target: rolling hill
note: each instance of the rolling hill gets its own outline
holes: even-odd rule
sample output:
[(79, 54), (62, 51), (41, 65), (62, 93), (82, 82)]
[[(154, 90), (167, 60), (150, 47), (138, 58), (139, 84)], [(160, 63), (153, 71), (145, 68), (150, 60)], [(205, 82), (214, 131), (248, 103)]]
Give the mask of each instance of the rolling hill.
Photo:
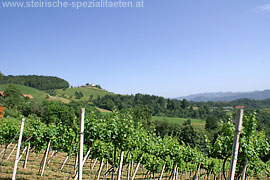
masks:
[(195, 94), (187, 96), (184, 96), (176, 98), (174, 99), (178, 99), (180, 100), (185, 99), (189, 101), (199, 102), (216, 101), (227, 101), (227, 102), (245, 98), (255, 100), (262, 100), (270, 98), (270, 90), (265, 90), (263, 91), (244, 92), (225, 92), (209, 93), (205, 93)]
[[(20, 90), (23, 94), (28, 94), (33, 96), (34, 98), (35, 99), (42, 100), (46, 98), (47, 94), (46, 92), (30, 87), (22, 85), (17, 84), (11, 84), (15, 86), (16, 86), (16, 88)], [(10, 84), (0, 84), (0, 91), (4, 91), (9, 85), (12, 85)]]
[(61, 89), (55, 90), (56, 93), (56, 97), (60, 97), (72, 100), (76, 100), (75, 96), (75, 92), (82, 92), (83, 96), (80, 100), (85, 100), (85, 101), (89, 100), (90, 96), (93, 95), (93, 99), (98, 97), (99, 96), (101, 97), (106, 95), (109, 94), (114, 94), (103, 89), (101, 89), (94, 87), (72, 87), (74, 88)]
[[(99, 96), (101, 97), (107, 94), (114, 94), (105, 90), (94, 87), (73, 87), (75, 88), (59, 89), (53, 91), (57, 94), (54, 96), (48, 96), (50, 100), (54, 100), (61, 101), (65, 103), (69, 103), (71, 99), (72, 100), (76, 100), (75, 96), (75, 92), (82, 92), (83, 96), (80, 100), (88, 101), (91, 95), (93, 96), (93, 99), (98, 97)], [(35, 98), (33, 99), (41, 100), (45, 100), (48, 94), (47, 92), (39, 90), (38, 89), (22, 85), (16, 84), (12, 84), (24, 94), (29, 94), (33, 96)], [(10, 84), (0, 84), (0, 91), (4, 91)]]

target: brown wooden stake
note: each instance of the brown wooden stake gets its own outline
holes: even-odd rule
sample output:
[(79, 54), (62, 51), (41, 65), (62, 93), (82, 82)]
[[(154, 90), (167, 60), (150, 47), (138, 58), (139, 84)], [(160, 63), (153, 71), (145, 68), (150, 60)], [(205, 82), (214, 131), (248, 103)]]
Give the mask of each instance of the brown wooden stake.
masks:
[(177, 166), (176, 175), (176, 180), (178, 179), (178, 174), (179, 168)]
[(61, 166), (60, 169), (61, 171), (64, 167), (64, 166), (66, 163), (69, 157), (70, 156), (67, 156)]
[(43, 176), (43, 175), (47, 161), (48, 155), (49, 154), (51, 141), (49, 141), (46, 152), (45, 159), (44, 160), (42, 169), (41, 176)]
[[(90, 153), (91, 149), (90, 147), (89, 149), (84, 157), (82, 164), (83, 167)], [(77, 180), (78, 178), (78, 172), (77, 172), (75, 177), (74, 180)]]
[(83, 166), (87, 160), (91, 150), (91, 148), (89, 148), (85, 156), (84, 157), (83, 162)]
[(121, 180), (122, 173), (122, 169), (123, 161), (124, 151), (121, 151), (120, 157), (120, 161), (118, 171), (118, 175), (117, 180)]
[(134, 180), (135, 177), (138, 169), (140, 165), (140, 162), (138, 163), (133, 175), (131, 180)]
[(127, 179), (128, 180), (129, 180), (130, 176), (130, 168), (131, 170), (130, 166), (131, 164), (129, 162), (128, 166)]
[(17, 146), (17, 144), (15, 144), (15, 145), (7, 158), (8, 161), (9, 159)]
[(131, 168), (130, 175), (132, 178), (133, 174), (133, 168), (134, 164), (132, 163), (134, 163), (132, 159), (131, 164)]
[(97, 180), (99, 180), (101, 173), (103, 165), (104, 159), (103, 157), (98, 171), (98, 175)]
[(51, 160), (58, 152), (59, 151), (53, 151), (53, 152), (48, 160), (48, 163), (46, 164), (49, 164)]
[(207, 173), (207, 180), (210, 180), (211, 176), (211, 171), (212, 173), (211, 169), (208, 175)]
[(96, 158), (92, 166), (91, 171), (92, 172), (94, 168), (97, 161), (97, 158)]
[(195, 180), (198, 180), (199, 178), (200, 170), (201, 162), (200, 162), (197, 167), (197, 172), (196, 170), (194, 177), (195, 175)]
[[(109, 166), (108, 161), (107, 159), (106, 162), (106, 171), (105, 172), (109, 171), (108, 170), (108, 164)], [(105, 173), (105, 177), (107, 177), (107, 173)]]
[(28, 143), (27, 151), (24, 163), (23, 168), (25, 169), (26, 168), (29, 155), (30, 145), (30, 143)]
[(165, 167), (165, 163), (162, 168), (162, 170), (160, 174), (159, 180), (162, 180), (162, 178), (164, 171)]
[[(38, 172), (40, 175), (42, 167), (46, 154), (47, 147), (46, 150), (45, 149), (44, 154), (40, 163), (39, 172)], [(40, 154), (40, 152), (38, 155), (39, 158)], [(36, 157), (36, 159), (37, 159), (37, 158)]]
[(78, 155), (77, 153), (75, 157), (74, 170), (74, 174), (78, 173), (77, 172), (78, 160)]
[(19, 162), (25, 152), (27, 148), (28, 147), (25, 147), (19, 158)]
[(242, 180), (245, 180), (246, 178), (246, 171), (248, 163), (248, 160), (245, 160), (245, 162), (242, 174)]
[(11, 144), (12, 146), (12, 143), (10, 143), (1, 151), (0, 155), (6, 151), (6, 149), (8, 149)]
[(173, 176), (173, 180), (175, 180), (177, 167), (177, 164), (176, 164), (174, 169)]

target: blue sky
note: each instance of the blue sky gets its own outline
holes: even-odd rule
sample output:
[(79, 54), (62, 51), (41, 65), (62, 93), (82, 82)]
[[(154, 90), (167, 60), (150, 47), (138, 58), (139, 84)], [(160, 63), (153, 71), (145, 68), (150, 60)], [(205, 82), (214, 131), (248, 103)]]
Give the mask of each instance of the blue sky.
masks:
[(166, 97), (175, 97), (203, 92), (248, 91), (270, 89), (270, 0), (223, 0), (144, 0), (144, 8), (82, 8), (78, 10), (74, 8), (0, 8), (0, 71), (6, 75), (27, 75), (32, 74), (57, 76), (67, 80), (74, 86), (89, 83), (99, 84), (104, 88), (115, 93), (126, 94), (142, 93), (160, 95)]

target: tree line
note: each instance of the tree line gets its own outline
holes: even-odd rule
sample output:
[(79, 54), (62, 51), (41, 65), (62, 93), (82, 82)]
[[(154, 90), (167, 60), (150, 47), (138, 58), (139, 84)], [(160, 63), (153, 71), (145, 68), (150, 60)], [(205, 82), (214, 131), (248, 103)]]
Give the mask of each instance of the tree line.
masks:
[(18, 84), (23, 85), (41, 90), (45, 90), (58, 89), (67, 88), (69, 87), (69, 83), (65, 80), (57, 77), (49, 76), (28, 75), (24, 75), (16, 76), (11, 75), (5, 76), (1, 74), (0, 77), (0, 84)]
[(116, 109), (119, 110), (130, 108), (143, 108), (147, 107), (150, 111), (152, 115), (159, 116), (175, 117), (186, 118), (198, 118), (205, 119), (211, 115), (215, 115), (217, 118), (222, 117), (227, 117), (223, 110), (218, 109), (213, 113), (211, 106), (205, 103), (201, 104), (199, 108), (194, 104), (185, 100), (167, 99), (163, 97), (151, 95), (137, 94), (135, 95), (106, 95), (93, 100), (93, 103), (98, 107), (110, 110)]

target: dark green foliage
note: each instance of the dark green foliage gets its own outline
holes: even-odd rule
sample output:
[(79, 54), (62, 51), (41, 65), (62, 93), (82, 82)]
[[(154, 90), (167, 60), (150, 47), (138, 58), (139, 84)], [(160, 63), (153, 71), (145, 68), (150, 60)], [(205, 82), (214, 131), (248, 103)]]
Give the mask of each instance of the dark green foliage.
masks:
[(62, 79), (57, 77), (47, 76), (27, 75), (29, 76), (14, 76), (11, 75), (7, 76), (3, 76), (1, 80), (0, 78), (0, 84), (19, 84), (35, 88), (41, 90), (59, 89), (63, 88), (67, 88), (69, 87), (69, 83), (66, 81)]
[(3, 77), (3, 75), (0, 70), (0, 81)]
[(24, 100), (22, 96), (22, 93), (15, 87), (17, 86), (11, 85), (10, 84), (7, 88), (8, 89), (5, 89), (4, 93), (5, 97), (4, 98), (5, 100), (5, 104), (9, 107), (17, 106), (21, 105)]
[(192, 125), (190, 120), (186, 120), (188, 121), (182, 125), (184, 125), (181, 130), (179, 134), (176, 134), (176, 135), (179, 139), (180, 142), (183, 142), (188, 145), (192, 147), (199, 147), (203, 145), (203, 138), (202, 134), (197, 131)]
[(155, 124), (156, 133), (162, 137), (164, 137), (167, 135), (171, 136), (176, 137), (181, 144), (184, 143), (187, 145), (189, 145), (191, 147), (196, 147), (200, 148), (204, 146), (204, 139), (203, 134), (193, 127), (191, 123), (191, 120), (188, 120), (184, 122), (183, 126), (180, 126), (176, 124), (169, 123), (165, 121), (156, 121)]
[(81, 91), (77, 92), (79, 91), (75, 91), (75, 98), (77, 99), (81, 99), (83, 97), (83, 93)]
[(208, 116), (206, 119), (205, 129), (208, 130), (214, 130), (218, 128), (218, 119), (214, 116)]
[(134, 108), (133, 113), (132, 113), (135, 124), (138, 124), (138, 122), (142, 124), (145, 129), (152, 130), (154, 129), (154, 124), (152, 118), (151, 112), (149, 108), (145, 107), (146, 108)]
[(101, 89), (102, 89), (100, 85), (95, 85), (96, 88)]
[(86, 115), (88, 115), (94, 112), (98, 113), (96, 109), (93, 107), (83, 102), (74, 102), (74, 101), (69, 104), (65, 104), (61, 102), (57, 101), (44, 101), (41, 107), (43, 108), (42, 113), (43, 114), (39, 114), (39, 117), (41, 117), (42, 121), (47, 124), (52, 123), (58, 124), (60, 122), (67, 125), (72, 125), (73, 121), (77, 118), (75, 117), (80, 117), (80, 108), (85, 108), (86, 110)]
[(43, 120), (46, 124), (53, 123), (59, 123), (60, 121), (64, 123), (64, 124), (68, 124), (72, 123), (74, 118), (75, 118), (75, 114), (74, 110), (67, 105), (64, 104), (57, 101), (44, 101), (43, 106), (44, 108)]
[(47, 90), (46, 92), (51, 96), (56, 96), (56, 91), (54, 90)]
[(266, 111), (258, 110), (257, 113), (258, 126), (258, 130), (264, 130), (264, 132), (265, 132), (268, 139), (270, 142), (270, 112), (268, 111)]
[(156, 133), (162, 137), (164, 137), (172, 132), (173, 132), (173, 131), (176, 126), (177, 125), (169, 123), (166, 121), (155, 121), (155, 125)]
[(177, 117), (188, 118), (206, 118), (208, 114), (211, 114), (210, 107), (206, 105), (202, 106), (199, 110), (194, 111), (190, 105), (185, 99), (181, 101), (173, 99), (168, 99), (161, 97), (152, 95), (135, 94), (137, 95), (105, 95), (104, 97), (95, 99), (93, 103), (97, 106), (104, 109), (112, 110), (115, 108), (119, 110), (130, 108), (142, 108), (147, 107), (150, 111), (152, 115), (159, 116)]
[(94, 96), (95, 95), (90, 95), (89, 100), (90, 101), (92, 101)]

